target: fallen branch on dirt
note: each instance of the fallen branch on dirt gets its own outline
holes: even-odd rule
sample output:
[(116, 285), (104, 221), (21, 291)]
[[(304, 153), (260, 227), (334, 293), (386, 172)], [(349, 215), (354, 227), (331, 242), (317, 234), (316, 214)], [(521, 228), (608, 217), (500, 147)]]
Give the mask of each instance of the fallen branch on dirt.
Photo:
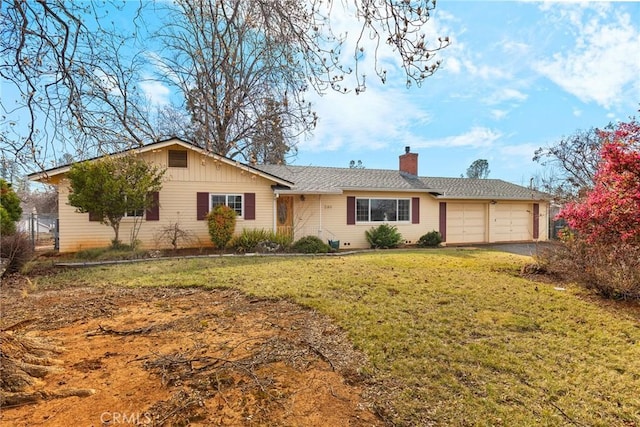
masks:
[(53, 391), (19, 392), (11, 393), (2, 393), (0, 396), (0, 407), (6, 408), (22, 406), (29, 404), (34, 404), (44, 400), (48, 400), (71, 397), (87, 397), (95, 394), (95, 390), (91, 389), (60, 389)]
[(31, 318), (33, 319), (29, 319), (23, 320), (14, 324), (1, 329), (0, 328), (0, 332), (4, 332), (13, 331), (24, 328), (25, 327), (41, 319), (37, 318)]
[(307, 345), (309, 349), (317, 355), (322, 360), (329, 364), (333, 372), (334, 370), (335, 372), (335, 368), (331, 360), (316, 347), (309, 342), (303, 340), (303, 344)]
[(60, 372), (62, 361), (52, 357), (63, 352), (64, 348), (47, 342), (42, 339), (29, 337), (22, 335), (15, 335), (6, 331), (0, 331), (0, 407), (12, 407), (35, 403), (42, 400), (47, 400), (74, 396), (85, 397), (96, 393), (91, 389), (62, 389), (53, 391), (37, 390), (35, 388), (43, 383), (41, 379), (51, 373)]
[(122, 331), (116, 330), (110, 328), (106, 328), (99, 324), (98, 330), (94, 332), (90, 332), (86, 333), (86, 336), (109, 335), (125, 336), (134, 335), (145, 334), (151, 332), (155, 327), (151, 326)]

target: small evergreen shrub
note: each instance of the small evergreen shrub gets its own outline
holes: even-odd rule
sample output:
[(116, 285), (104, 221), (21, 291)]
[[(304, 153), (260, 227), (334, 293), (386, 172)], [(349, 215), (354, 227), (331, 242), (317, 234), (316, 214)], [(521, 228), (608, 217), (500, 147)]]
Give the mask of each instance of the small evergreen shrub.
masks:
[(270, 238), (273, 233), (268, 231), (264, 229), (243, 229), (240, 235), (234, 237), (230, 245), (239, 252), (250, 252), (254, 251), (257, 245), (261, 242), (270, 240)]
[(22, 268), (33, 256), (33, 249), (30, 241), (27, 235), (23, 233), (15, 233), (10, 235), (2, 235), (0, 239), (0, 258), (3, 258), (5, 263), (5, 270), (2, 274), (3, 276), (8, 274), (20, 272)]
[(4, 207), (0, 205), (0, 236), (3, 236), (13, 234), (16, 232), (16, 227), (15, 223), (10, 216), (8, 212)]
[(382, 224), (377, 227), (373, 227), (365, 232), (367, 240), (372, 248), (394, 248), (399, 246), (403, 240), (401, 233), (397, 229), (397, 227), (386, 224)]
[(442, 238), (441, 234), (437, 231), (433, 230), (420, 237), (417, 243), (417, 247), (438, 247), (442, 242)]
[(236, 223), (236, 211), (225, 205), (217, 205), (207, 216), (209, 234), (212, 242), (217, 249), (224, 250), (233, 237)]
[(315, 236), (305, 236), (300, 239), (293, 244), (292, 249), (294, 252), (303, 253), (328, 253), (331, 247), (319, 238)]
[(271, 248), (271, 251), (282, 251), (288, 249), (291, 245), (291, 237), (287, 235), (279, 234), (263, 229), (243, 229), (240, 235), (234, 237), (230, 244), (238, 253), (253, 252), (265, 252), (264, 248)]

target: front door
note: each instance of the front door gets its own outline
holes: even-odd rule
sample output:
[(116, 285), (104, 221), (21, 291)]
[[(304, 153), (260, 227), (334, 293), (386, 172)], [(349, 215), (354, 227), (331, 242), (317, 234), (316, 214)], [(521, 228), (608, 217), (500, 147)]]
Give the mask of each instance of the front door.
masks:
[(277, 234), (284, 235), (293, 238), (293, 196), (286, 196), (280, 195), (277, 199), (277, 213), (276, 211), (277, 219)]

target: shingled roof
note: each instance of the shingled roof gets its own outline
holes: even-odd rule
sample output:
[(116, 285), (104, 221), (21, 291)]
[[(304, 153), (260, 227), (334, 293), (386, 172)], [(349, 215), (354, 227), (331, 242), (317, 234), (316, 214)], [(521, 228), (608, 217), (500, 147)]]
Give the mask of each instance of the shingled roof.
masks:
[(251, 167), (266, 173), (294, 183), (293, 187), (277, 189), (282, 193), (292, 192), (297, 194), (322, 193), (330, 193), (339, 194), (348, 190), (371, 191), (406, 192), (417, 192), (430, 193), (440, 198), (472, 199), (529, 200), (544, 200), (550, 197), (546, 194), (501, 180), (493, 179), (445, 178), (419, 177), (396, 170), (346, 168), (284, 165), (255, 165)]
[(412, 175), (390, 170), (303, 166), (279, 165), (255, 165), (254, 168), (294, 183), (289, 191), (299, 193), (341, 193), (345, 190), (401, 191), (433, 191), (437, 192), (437, 189), (431, 189), (417, 177)]

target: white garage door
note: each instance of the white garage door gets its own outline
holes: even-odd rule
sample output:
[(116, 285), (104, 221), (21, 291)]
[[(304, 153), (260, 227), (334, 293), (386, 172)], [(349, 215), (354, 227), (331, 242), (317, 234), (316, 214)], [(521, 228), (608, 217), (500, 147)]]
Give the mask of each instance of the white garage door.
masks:
[(531, 240), (533, 237), (533, 220), (532, 205), (524, 203), (518, 204), (511, 204), (499, 203), (495, 205), (494, 217), (492, 224), (494, 228), (493, 236), (496, 241), (516, 241)]
[(446, 238), (446, 243), (477, 243), (486, 241), (486, 204), (472, 203), (447, 203), (447, 220), (446, 227), (447, 231)]

